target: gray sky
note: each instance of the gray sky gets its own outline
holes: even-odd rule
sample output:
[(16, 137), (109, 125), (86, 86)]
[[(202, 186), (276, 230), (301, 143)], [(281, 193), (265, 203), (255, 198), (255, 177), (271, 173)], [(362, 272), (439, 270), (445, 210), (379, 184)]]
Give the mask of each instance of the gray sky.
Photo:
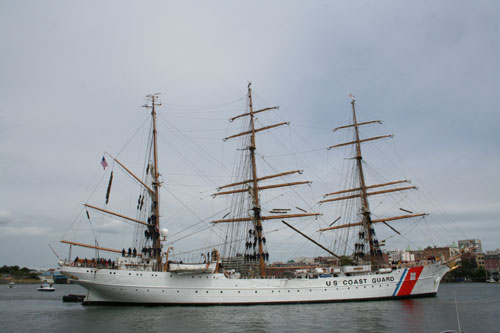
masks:
[[(228, 125), (227, 118), (241, 113), (248, 80), (253, 82), (257, 104), (282, 106), (275, 119), (291, 120), (293, 129), (275, 132), (293, 141), (299, 151), (321, 149), (345, 139), (329, 130), (349, 121), (349, 93), (356, 94), (360, 115), (364, 120), (383, 119), (385, 124), (377, 131), (396, 134), (388, 146), (397, 151), (409, 175), (425, 193), (431, 193), (438, 205), (424, 206), (427, 211), (445, 211), (433, 242), (443, 246), (461, 237), (482, 239), (484, 249), (498, 248), (500, 204), (499, 149), (500, 34), (498, 21), (500, 5), (497, 1), (204, 1), (78, 1), (1, 1), (0, 6), (0, 256), (0, 264), (36, 267), (55, 267), (55, 258), (46, 244), (51, 243), (61, 255), (66, 248), (57, 244), (103, 173), (98, 163), (104, 151), (117, 154), (145, 118), (144, 95), (162, 92), (161, 163), (166, 185), (182, 200), (195, 200), (231, 178), (215, 161), (233, 161), (233, 143), (223, 144), (221, 138), (238, 130), (238, 126)], [(342, 153), (324, 152), (301, 156), (311, 165), (311, 173), (304, 175), (318, 183), (331, 171), (332, 179), (310, 189), (314, 198), (336, 184)], [(182, 212), (183, 205), (163, 191), (162, 200), (165, 218), (179, 218), (164, 224), (174, 232), (199, 220)], [(195, 215), (204, 220), (224, 207), (224, 203), (202, 199), (192, 207)], [(167, 124), (172, 124), (200, 147), (182, 151), (189, 163), (175, 150), (177, 139), (183, 137)], [(141, 160), (134, 154), (122, 156), (134, 169)], [(286, 259), (296, 253), (277, 250), (275, 259)], [(206, 178), (185, 176), (199, 174), (201, 165), (206, 171)], [(129, 240), (120, 234), (117, 247)], [(183, 249), (198, 243), (179, 244)], [(406, 242), (391, 245), (406, 248)], [(303, 146), (298, 134), (309, 143)], [(79, 241), (73, 233), (70, 240)]]

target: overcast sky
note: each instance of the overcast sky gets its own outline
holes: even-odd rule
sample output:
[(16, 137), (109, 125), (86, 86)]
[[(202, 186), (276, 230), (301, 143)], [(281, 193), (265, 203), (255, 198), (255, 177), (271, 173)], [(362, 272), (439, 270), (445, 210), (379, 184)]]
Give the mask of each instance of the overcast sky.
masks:
[[(228, 181), (231, 173), (221, 170), (216, 161), (231, 160), (231, 143), (223, 147), (222, 137), (239, 129), (228, 125), (227, 118), (242, 113), (247, 82), (252, 80), (257, 102), (263, 106), (280, 105), (279, 117), (292, 122), (293, 138), (298, 132), (313, 151), (342, 141), (345, 137), (332, 135), (331, 129), (349, 122), (349, 93), (355, 94), (363, 120), (384, 119), (381, 133), (395, 133), (392, 145), (425, 193), (431, 193), (446, 220), (435, 245), (447, 245), (461, 236), (482, 239), (484, 249), (500, 248), (500, 181), (497, 173), (500, 168), (500, 100), (500, 2), (494, 1), (284, 1), (0, 1), (0, 264), (34, 267), (55, 267), (56, 259), (47, 245), (51, 244), (61, 256), (66, 249), (58, 243), (103, 173), (98, 163), (104, 151), (117, 154), (148, 115), (142, 107), (145, 94), (162, 92), (161, 162), (166, 183), (184, 199)], [(322, 152), (310, 178), (323, 169), (334, 173), (342, 168), (333, 164), (335, 152)], [(184, 135), (198, 143), (200, 150), (185, 148), (186, 165), (173, 144), (176, 138)], [(196, 180), (175, 178), (183, 166), (193, 175), (202, 167), (208, 170), (199, 188), (193, 185)], [(204, 220), (217, 211), (217, 204), (196, 205), (195, 215)], [(165, 192), (163, 209), (181, 210), (182, 205)], [(189, 217), (181, 217), (179, 224), (166, 220), (164, 225), (174, 231), (183, 227)], [(176, 188), (174, 183), (190, 185)], [(287, 259), (283, 254), (274, 259)], [(127, 160), (133, 164), (141, 160)]]

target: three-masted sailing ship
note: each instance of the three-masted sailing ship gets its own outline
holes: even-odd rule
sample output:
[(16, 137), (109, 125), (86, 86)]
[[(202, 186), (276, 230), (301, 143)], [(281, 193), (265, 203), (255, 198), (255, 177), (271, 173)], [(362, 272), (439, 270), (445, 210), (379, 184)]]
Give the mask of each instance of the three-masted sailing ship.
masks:
[[(289, 124), (284, 122), (257, 128), (255, 124), (256, 114), (274, 110), (274, 106), (254, 111), (251, 85), (248, 84), (247, 111), (230, 119), (244, 121), (247, 129), (224, 139), (243, 138), (244, 166), (240, 168), (240, 180), (227, 185), (220, 186), (214, 196), (231, 196), (240, 205), (232, 205), (233, 209), (221, 219), (212, 221), (214, 225), (226, 224), (233, 234), (242, 240), (240, 245), (235, 247), (242, 270), (226, 269), (227, 263), (231, 264), (231, 260), (226, 257), (224, 267), (218, 250), (214, 249), (204, 257), (204, 262), (186, 263), (175, 261), (170, 257), (171, 247), (166, 248), (168, 231), (160, 228), (160, 188), (156, 122), (158, 101), (156, 95), (149, 95), (147, 107), (151, 109), (152, 129), (147, 158), (147, 166), (142, 179), (136, 176), (114, 157), (114, 161), (140, 184), (141, 190), (137, 205), (138, 215), (133, 218), (92, 205), (86, 204), (87, 209), (94, 210), (136, 223), (143, 233), (141, 252), (112, 249), (94, 245), (61, 240), (71, 246), (82, 246), (98, 250), (118, 253), (116, 260), (60, 260), (61, 272), (86, 289), (87, 293), (84, 304), (112, 303), (117, 304), (133, 303), (142, 304), (196, 304), (200, 305), (235, 304), (259, 304), (329, 302), (352, 300), (371, 300), (436, 295), (442, 277), (454, 266), (455, 262), (435, 262), (413, 267), (388, 267), (383, 264), (381, 247), (375, 234), (374, 224), (421, 216), (425, 214), (411, 214), (381, 219), (372, 219), (368, 199), (371, 195), (407, 190), (411, 187), (386, 188), (406, 181), (397, 181), (372, 185), (366, 184), (363, 169), (361, 147), (362, 142), (380, 139), (386, 136), (360, 139), (359, 128), (375, 122), (358, 122), (356, 117), (355, 100), (352, 100), (353, 123), (336, 129), (354, 128), (354, 140), (330, 148), (351, 145), (355, 146), (356, 175), (357, 181), (356, 187), (327, 194), (322, 203), (347, 200), (358, 200), (360, 221), (321, 229), (326, 232), (333, 229), (358, 228), (357, 240), (354, 249), (352, 265), (326, 268), (317, 274), (299, 274), (295, 277), (277, 278), (269, 276), (267, 242), (263, 225), (271, 220), (281, 221), (318, 245), (332, 256), (339, 257), (334, 252), (318, 243), (285, 221), (294, 218), (317, 217), (321, 214), (303, 211), (293, 212), (288, 209), (276, 209), (265, 215), (262, 207), (261, 190), (300, 186), (311, 182), (301, 181), (266, 184), (269, 180), (275, 180), (303, 172), (300, 169), (267, 175), (258, 175), (256, 159), (256, 133)], [(385, 189), (373, 190), (380, 187)]]

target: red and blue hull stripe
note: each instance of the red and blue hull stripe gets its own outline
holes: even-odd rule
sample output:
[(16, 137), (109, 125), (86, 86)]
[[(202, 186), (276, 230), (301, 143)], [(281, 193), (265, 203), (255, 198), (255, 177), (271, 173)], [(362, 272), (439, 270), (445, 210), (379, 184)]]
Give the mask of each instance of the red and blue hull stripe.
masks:
[(421, 266), (419, 267), (406, 268), (401, 277), (399, 281), (393, 294), (393, 297), (406, 296), (410, 295), (416, 284), (421, 274), (424, 267)]

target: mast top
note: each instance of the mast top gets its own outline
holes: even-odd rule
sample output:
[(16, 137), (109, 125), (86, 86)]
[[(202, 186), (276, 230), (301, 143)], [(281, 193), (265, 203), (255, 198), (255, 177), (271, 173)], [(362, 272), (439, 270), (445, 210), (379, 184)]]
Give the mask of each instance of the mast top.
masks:
[(355, 97), (352, 93), (351, 94), (350, 92), (349, 96), (351, 100), (351, 104), (355, 104), (355, 100), (356, 102)]
[[(155, 94), (150, 94), (146, 95), (147, 103), (142, 107), (146, 108), (150, 108), (154, 110), (155, 106), (161, 106), (162, 104), (157, 102), (158, 99), (160, 94), (162, 93), (153, 93)], [(148, 103), (151, 102), (151, 104)]]

